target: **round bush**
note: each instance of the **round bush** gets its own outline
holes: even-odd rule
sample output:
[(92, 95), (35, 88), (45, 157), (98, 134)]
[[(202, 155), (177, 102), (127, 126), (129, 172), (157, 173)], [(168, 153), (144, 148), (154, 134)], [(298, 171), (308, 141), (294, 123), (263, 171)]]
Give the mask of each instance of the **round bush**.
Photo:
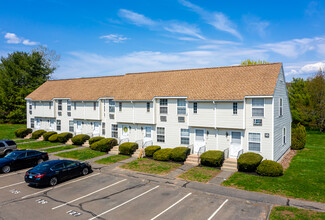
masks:
[(145, 148), (145, 153), (146, 157), (153, 157), (153, 154), (157, 151), (161, 149), (161, 147), (156, 145), (151, 145), (153, 146), (149, 146)]
[(169, 161), (171, 157), (172, 151), (174, 149), (168, 148), (163, 148), (165, 149), (161, 149), (157, 151), (153, 154), (153, 158), (156, 160), (161, 161)]
[(53, 134), (57, 134), (57, 132), (51, 131), (49, 132), (47, 132), (43, 134), (44, 141), (48, 141), (50, 136), (55, 135)]
[(98, 136), (96, 137), (90, 138), (89, 141), (89, 145), (91, 145), (96, 142), (101, 140), (105, 138), (103, 137)]
[(180, 162), (184, 162), (189, 154), (190, 154), (190, 149), (186, 147), (176, 147), (175, 149), (174, 147), (171, 153), (171, 158), (173, 161)]
[(238, 166), (238, 170), (240, 171), (247, 172), (255, 172), (257, 167), (258, 167), (261, 162), (263, 158), (260, 154), (255, 153), (251, 152), (249, 152), (247, 153), (241, 154), (237, 161)]
[(58, 134), (58, 138), (57, 136), (58, 142), (65, 143), (73, 136), (72, 133), (66, 132)]
[(51, 135), (48, 139), (48, 141), (53, 142), (58, 142), (58, 134), (55, 134)]
[(201, 162), (201, 164), (205, 166), (216, 167), (221, 167), (223, 162), (223, 152), (221, 151), (214, 150), (210, 150), (205, 152), (200, 156)]
[(105, 139), (106, 138), (102, 139), (90, 145), (90, 148), (93, 150), (104, 152), (106, 152), (110, 151), (113, 147), (117, 145), (117, 140), (113, 138), (107, 138)]
[(299, 124), (294, 128), (292, 128), (291, 139), (291, 149), (296, 150), (298, 150), (303, 149), (306, 143), (306, 130), (304, 126), (300, 124)]
[(138, 148), (138, 144), (136, 143), (131, 142), (127, 142), (125, 143), (124, 143), (120, 145), (119, 146), (119, 150), (120, 154), (131, 155), (132, 155), (137, 148)]
[(261, 164), (257, 167), (256, 171), (259, 175), (264, 176), (276, 177), (279, 176), (283, 175), (283, 167), (278, 163), (274, 161), (269, 160), (265, 160), (260, 163)]
[(25, 137), (29, 134), (32, 133), (32, 129), (30, 128), (20, 128), (16, 130), (15, 129), (15, 133), (14, 131), (16, 137), (20, 138), (24, 138)]
[(80, 134), (75, 136), (71, 139), (73, 143), (73, 144), (77, 145), (81, 145), (85, 143), (84, 142), (90, 139), (90, 136), (84, 134)]
[(32, 134), (32, 139), (37, 139), (43, 135), (43, 134), (47, 132), (44, 130), (36, 130), (38, 131), (34, 131)]

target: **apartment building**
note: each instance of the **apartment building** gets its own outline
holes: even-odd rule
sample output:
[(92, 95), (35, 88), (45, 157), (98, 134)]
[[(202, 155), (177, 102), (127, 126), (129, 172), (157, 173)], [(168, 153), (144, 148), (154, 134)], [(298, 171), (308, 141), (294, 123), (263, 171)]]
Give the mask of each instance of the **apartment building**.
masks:
[(282, 63), (245, 66), (237, 66), (197, 69), (125, 74), (120, 76), (114, 76), (57, 80), (49, 80), (25, 98), (27, 102), (27, 126), (35, 130), (42, 129), (60, 132), (71, 132), (75, 134), (86, 134), (93, 136), (114, 137), (126, 141), (137, 141), (141, 146), (158, 145), (164, 148), (171, 148), (181, 146), (189, 146), (195, 152), (203, 152), (207, 150), (220, 150), (229, 152), (229, 157), (236, 158), (241, 152), (255, 152), (260, 154), (266, 159), (278, 161), (291, 146), (291, 114)]

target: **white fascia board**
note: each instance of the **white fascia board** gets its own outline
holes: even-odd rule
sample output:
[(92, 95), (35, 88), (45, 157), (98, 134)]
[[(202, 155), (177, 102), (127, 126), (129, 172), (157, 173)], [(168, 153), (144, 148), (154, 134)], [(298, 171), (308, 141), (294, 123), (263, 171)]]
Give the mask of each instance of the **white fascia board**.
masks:
[(150, 102), (153, 100), (114, 100), (113, 98), (113, 101), (118, 102), (132, 102), (130, 103), (137, 102)]
[(101, 97), (96, 100), (100, 101), (98, 100), (109, 99), (114, 99), (114, 97)]
[(245, 100), (186, 100), (189, 102), (242, 102)]
[(245, 96), (245, 98), (273, 98), (273, 95), (262, 95), (260, 96)]
[(187, 96), (157, 96), (159, 97), (155, 97), (151, 100), (153, 101), (155, 99), (187, 99)]

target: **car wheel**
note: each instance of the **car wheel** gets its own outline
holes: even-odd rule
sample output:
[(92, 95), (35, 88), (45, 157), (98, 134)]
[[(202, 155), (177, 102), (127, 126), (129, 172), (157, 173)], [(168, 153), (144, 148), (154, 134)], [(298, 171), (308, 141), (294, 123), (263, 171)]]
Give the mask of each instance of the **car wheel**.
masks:
[(52, 177), (50, 180), (50, 186), (55, 186), (56, 185), (58, 181), (57, 177)]
[(5, 165), (7, 166), (2, 167), (2, 172), (5, 173), (9, 173), (11, 169), (9, 165)]
[(82, 171), (82, 175), (87, 175), (89, 173), (89, 169), (88, 168), (84, 168)]
[(40, 164), (44, 162), (44, 160), (43, 159), (39, 159), (37, 162), (37, 164)]

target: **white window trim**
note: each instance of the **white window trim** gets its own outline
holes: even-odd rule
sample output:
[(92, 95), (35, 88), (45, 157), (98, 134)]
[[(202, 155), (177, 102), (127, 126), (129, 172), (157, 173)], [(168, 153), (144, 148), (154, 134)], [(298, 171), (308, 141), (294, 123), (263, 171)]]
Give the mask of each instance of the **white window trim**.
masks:
[[(247, 135), (247, 148), (248, 152), (250, 152), (261, 153), (262, 151), (262, 133), (260, 132), (248, 132)], [(249, 133), (256, 133), (260, 134), (260, 143), (259, 141), (260, 145), (260, 151), (249, 150), (249, 141), (250, 143), (249, 138)], [(256, 143), (258, 142), (254, 142), (252, 143)]]
[[(164, 127), (157, 127), (156, 138), (157, 143), (166, 143), (166, 128)], [(158, 140), (158, 135), (162, 135), (160, 134), (158, 134), (158, 128), (163, 128), (164, 130), (164, 135), (163, 133), (164, 139), (164, 141), (163, 142), (159, 141)]]
[(285, 146), (287, 143), (287, 131), (286, 127), (283, 127), (282, 130), (281, 135), (282, 133), (282, 146)]
[[(168, 111), (169, 113), (168, 108), (168, 99), (165, 100), (167, 100), (167, 104), (166, 105), (162, 105), (160, 104), (160, 100), (163, 100), (161, 99), (159, 99), (159, 114), (166, 115), (168, 115)], [(161, 113), (161, 107), (165, 107), (167, 109), (167, 113)], [(162, 98), (164, 99), (166, 98)]]
[[(150, 113), (151, 111), (151, 103), (150, 102), (146, 102), (146, 113)], [(148, 105), (149, 103), (149, 107), (148, 109)], [(148, 110), (149, 110), (149, 111), (148, 112)]]
[[(279, 117), (282, 117), (283, 116), (283, 99), (282, 98), (279, 98)], [(282, 109), (282, 112), (281, 112), (281, 109)], [(281, 103), (282, 103), (282, 106)], [(282, 113), (282, 114), (281, 114)]]
[[(252, 109), (252, 113), (251, 116), (254, 117), (264, 118), (265, 116), (265, 99), (263, 98), (252, 98), (251, 101), (252, 99), (251, 107), (252, 105), (251, 111)], [(254, 107), (253, 104), (253, 99), (263, 99), (263, 107)], [(261, 109), (263, 109), (263, 116), (254, 116), (253, 114), (253, 110), (254, 108)]]
[[(181, 128), (180, 131), (180, 145), (189, 145), (190, 143), (190, 129), (189, 128)], [(182, 140), (182, 137), (184, 138), (188, 138), (189, 142), (188, 144), (183, 144), (181, 140)], [(187, 136), (182, 136), (182, 130), (183, 129), (184, 130), (188, 130), (189, 135)]]
[[(238, 116), (238, 102), (233, 102), (232, 104), (233, 106), (233, 110), (232, 108), (233, 112), (232, 110), (233, 116)], [(236, 114), (234, 114), (234, 106), (236, 103)]]
[[(188, 115), (187, 114), (187, 104), (186, 99), (177, 99), (176, 102), (176, 109), (177, 115), (184, 116)], [(184, 100), (185, 104), (185, 106), (178, 106), (178, 100)], [(185, 113), (183, 114), (179, 114), (178, 111), (179, 107), (181, 109), (185, 109)]]
[[(193, 114), (198, 114), (198, 102), (194, 102), (193, 103)], [(194, 108), (195, 104), (196, 103), (196, 113), (195, 110), (195, 106)]]

